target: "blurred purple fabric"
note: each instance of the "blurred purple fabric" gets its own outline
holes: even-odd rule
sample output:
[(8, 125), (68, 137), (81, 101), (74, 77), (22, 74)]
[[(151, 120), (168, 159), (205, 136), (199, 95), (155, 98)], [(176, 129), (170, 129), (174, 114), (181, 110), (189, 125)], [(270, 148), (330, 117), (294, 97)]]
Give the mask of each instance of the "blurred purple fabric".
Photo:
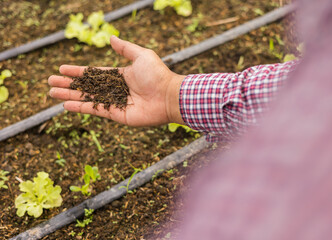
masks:
[(332, 53), (332, 0), (313, 1), (307, 0), (299, 0), (298, 25), (306, 46), (305, 56), (278, 97), (271, 110), (262, 121), (260, 127), (253, 129), (239, 142), (234, 145), (228, 153), (220, 155), (195, 181), (192, 193), (188, 197), (184, 224), (181, 228), (182, 232), (177, 239), (186, 240), (234, 239), (259, 240), (289, 239), (314, 240), (332, 239)]

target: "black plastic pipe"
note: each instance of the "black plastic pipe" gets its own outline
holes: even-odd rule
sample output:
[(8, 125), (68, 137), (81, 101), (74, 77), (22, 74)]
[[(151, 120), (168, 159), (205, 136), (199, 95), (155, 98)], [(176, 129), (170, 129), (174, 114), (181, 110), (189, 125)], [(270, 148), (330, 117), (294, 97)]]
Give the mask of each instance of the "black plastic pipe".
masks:
[(251, 31), (268, 24), (273, 22), (285, 16), (295, 10), (296, 5), (292, 4), (293, 5), (288, 5), (277, 9), (270, 12), (260, 17), (256, 18), (236, 27), (214, 37), (208, 39), (198, 44), (189, 47), (181, 51), (171, 54), (167, 56), (162, 59), (166, 64), (171, 65), (182, 61), (187, 59), (218, 46), (229, 41), (233, 40), (238, 37)]
[[(31, 229), (28, 230), (12, 238), (12, 240), (35, 239), (39, 239), (73, 222), (78, 218), (84, 216), (84, 209), (98, 209), (125, 195), (127, 190), (120, 187), (128, 185), (129, 178), (90, 199), (86, 200), (80, 204), (63, 212)], [(135, 175), (130, 182), (128, 189), (132, 190), (152, 180), (152, 178), (163, 173), (163, 172), (173, 168), (187, 159), (202, 151), (210, 145), (204, 138), (200, 138), (183, 148), (171, 154), (152, 166)]]
[[(185, 60), (211, 49), (236, 38), (237, 37), (265, 25), (277, 20), (285, 16), (291, 12), (295, 9), (295, 5), (289, 5), (284, 7), (274, 10), (262, 16), (247, 22), (241, 25), (227, 31), (214, 37), (212, 37), (198, 44), (194, 45), (175, 53), (169, 55), (162, 58), (163, 61), (169, 66)], [(51, 107), (29, 118), (9, 126), (1, 130), (0, 131), (0, 142), (8, 138), (16, 135), (38, 125), (62, 112), (64, 110), (58, 104), (55, 112), (55, 107)]]
[[(48, 45), (53, 44), (57, 42), (65, 39), (64, 30), (62, 30), (44, 37), (11, 49), (6, 50), (0, 53), (0, 61), (1, 61), (29, 52)], [(132, 11), (142, 9), (149, 6), (153, 4), (154, 0), (141, 0), (125, 6), (116, 10), (110, 12), (105, 15), (104, 19), (108, 22), (115, 20), (132, 13)]]

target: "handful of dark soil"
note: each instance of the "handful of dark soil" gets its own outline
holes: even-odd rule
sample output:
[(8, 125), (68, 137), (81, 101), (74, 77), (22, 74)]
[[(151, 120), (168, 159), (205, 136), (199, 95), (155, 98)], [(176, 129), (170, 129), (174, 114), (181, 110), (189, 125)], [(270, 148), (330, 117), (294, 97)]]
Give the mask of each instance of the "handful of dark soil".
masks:
[(110, 106), (113, 105), (118, 108), (123, 110), (127, 105), (127, 98), (130, 94), (129, 93), (129, 88), (126, 83), (122, 74), (119, 73), (118, 69), (105, 70), (101, 70), (96, 68), (89, 67), (84, 71), (83, 76), (79, 77), (73, 77), (73, 81), (70, 85), (70, 89), (82, 91), (82, 96), (85, 95), (84, 102), (93, 102), (94, 104), (93, 109), (97, 107), (99, 103), (103, 103), (105, 109), (109, 110)]

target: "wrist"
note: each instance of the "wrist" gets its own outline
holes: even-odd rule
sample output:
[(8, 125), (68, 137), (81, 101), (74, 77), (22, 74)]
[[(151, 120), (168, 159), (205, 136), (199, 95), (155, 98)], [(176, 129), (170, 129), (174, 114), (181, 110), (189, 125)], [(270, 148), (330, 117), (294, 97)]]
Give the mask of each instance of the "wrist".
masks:
[(167, 88), (166, 93), (166, 109), (169, 123), (173, 123), (184, 124), (180, 111), (179, 100), (179, 94), (182, 82), (185, 77), (184, 75), (180, 75), (174, 73), (174, 75), (170, 81)]

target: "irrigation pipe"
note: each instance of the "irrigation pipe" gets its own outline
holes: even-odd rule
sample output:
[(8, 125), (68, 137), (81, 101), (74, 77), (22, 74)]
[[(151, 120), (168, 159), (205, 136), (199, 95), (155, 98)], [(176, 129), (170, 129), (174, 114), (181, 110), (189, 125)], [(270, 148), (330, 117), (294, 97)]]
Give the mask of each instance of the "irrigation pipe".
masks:
[[(0, 53), (0, 61), (1, 61), (29, 52), (48, 45), (53, 44), (57, 42), (65, 39), (64, 30), (59, 31), (54, 33), (47, 36), (22, 45), (15, 48), (9, 49), (4, 51)], [(110, 12), (105, 15), (104, 19), (108, 22), (118, 19), (131, 13), (135, 10), (139, 10), (149, 6), (153, 4), (154, 0), (141, 0), (125, 6), (116, 10)]]
[[(175, 53), (169, 55), (162, 58), (163, 61), (169, 66), (185, 60), (211, 49), (236, 38), (237, 37), (265, 25), (277, 20), (285, 16), (294, 10), (295, 10), (295, 5), (289, 5), (270, 12), (264, 15), (225, 32), (221, 34), (214, 37), (208, 39), (198, 44), (194, 45)], [(16, 135), (38, 125), (62, 112), (64, 108), (59, 105), (53, 106), (41, 112), (26, 119), (9, 126), (1, 130), (0, 131), (0, 142), (6, 139)]]
[(296, 5), (292, 4), (293, 5), (288, 5), (277, 9), (270, 12), (260, 17), (256, 18), (236, 27), (214, 37), (208, 39), (198, 44), (189, 47), (183, 50), (169, 55), (163, 58), (162, 60), (169, 65), (172, 65), (187, 59), (218, 46), (229, 41), (233, 40), (238, 37), (251, 31), (268, 24), (273, 22), (285, 16), (295, 10)]
[[(97, 209), (102, 207), (121, 197), (126, 194), (127, 190), (120, 187), (127, 186), (129, 179), (128, 178), (110, 189), (101, 193), (90, 199), (86, 200), (80, 204), (63, 212), (31, 229), (28, 230), (12, 238), (12, 240), (33, 239), (39, 239), (71, 223), (84, 215), (84, 209)], [(132, 190), (143, 185), (151, 180), (153, 176), (159, 175), (168, 170), (173, 168), (187, 159), (193, 156), (209, 146), (209, 144), (204, 138), (200, 138), (183, 148), (171, 154), (150, 167), (135, 175), (130, 182), (128, 189)]]

